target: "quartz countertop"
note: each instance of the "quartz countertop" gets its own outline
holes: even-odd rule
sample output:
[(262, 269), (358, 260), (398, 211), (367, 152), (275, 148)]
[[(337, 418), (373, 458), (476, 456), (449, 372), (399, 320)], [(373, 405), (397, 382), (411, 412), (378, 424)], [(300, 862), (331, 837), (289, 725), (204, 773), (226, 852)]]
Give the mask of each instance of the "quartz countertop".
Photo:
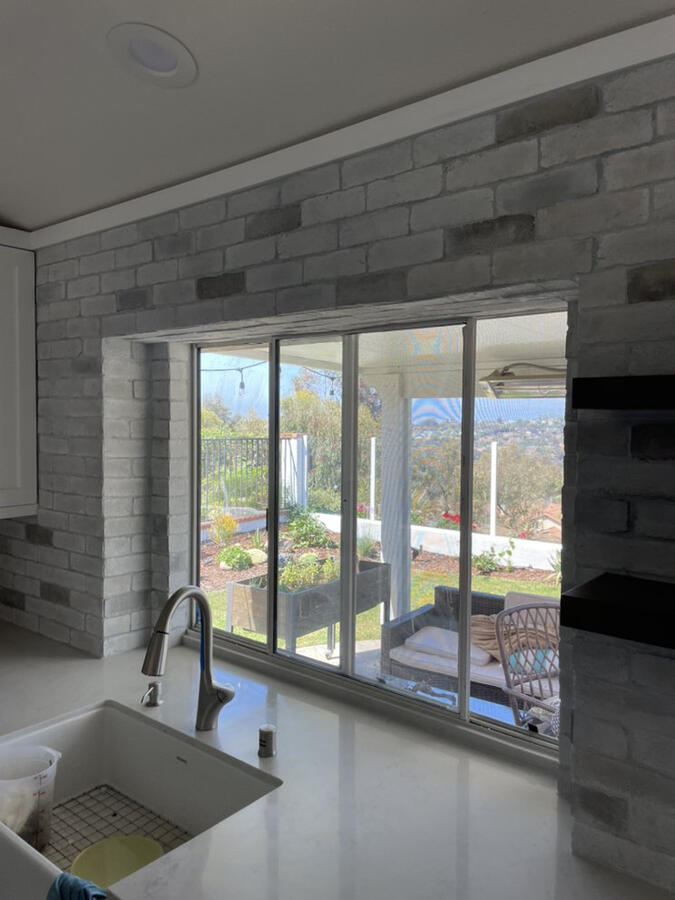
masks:
[[(381, 900), (559, 900), (610, 897), (614, 900), (654, 900), (671, 896), (571, 856), (567, 805), (557, 797), (554, 775), (531, 764), (480, 751), (463, 741), (441, 737), (298, 686), (215, 659), (215, 678), (235, 684), (236, 697), (221, 713), (217, 730), (196, 737), (283, 780), (282, 786), (115, 886), (120, 900)], [(137, 709), (148, 679), (141, 675), (141, 650), (100, 661), (10, 625), (0, 625), (0, 733), (4, 734), (108, 698)], [(164, 685), (165, 703), (156, 709), (143, 708), (147, 715), (193, 736), (199, 654), (187, 646), (170, 649)], [(278, 728), (278, 756), (264, 760), (257, 757), (257, 729), (262, 722), (273, 722)]]

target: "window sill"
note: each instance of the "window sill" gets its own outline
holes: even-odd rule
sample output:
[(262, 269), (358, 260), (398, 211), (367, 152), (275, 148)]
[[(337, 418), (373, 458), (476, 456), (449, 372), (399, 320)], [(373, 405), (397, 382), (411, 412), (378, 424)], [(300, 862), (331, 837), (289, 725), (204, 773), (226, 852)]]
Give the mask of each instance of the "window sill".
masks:
[[(214, 655), (273, 678), (277, 678), (375, 712), (395, 722), (420, 728), (430, 733), (462, 742), (479, 752), (495, 753), (516, 763), (536, 767), (556, 778), (558, 773), (558, 745), (553, 740), (476, 717), (466, 722), (439, 704), (419, 700), (397, 691), (355, 678), (349, 678), (341, 673), (328, 671), (307, 661), (269, 654), (264, 647), (257, 648), (215, 634), (214, 639)], [(199, 650), (200, 644), (199, 631), (191, 627), (184, 635), (182, 644)]]

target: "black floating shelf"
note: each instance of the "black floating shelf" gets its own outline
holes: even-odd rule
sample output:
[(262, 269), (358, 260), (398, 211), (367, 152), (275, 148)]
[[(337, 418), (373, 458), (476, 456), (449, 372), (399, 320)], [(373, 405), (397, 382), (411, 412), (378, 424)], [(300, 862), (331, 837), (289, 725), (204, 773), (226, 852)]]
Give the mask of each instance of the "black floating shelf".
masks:
[(561, 599), (561, 625), (594, 633), (643, 643), (664, 648), (675, 649), (675, 583), (608, 573), (563, 593)]
[(658, 375), (654, 376), (577, 377), (572, 380), (572, 405), (574, 409), (617, 410), (675, 410), (675, 375)]

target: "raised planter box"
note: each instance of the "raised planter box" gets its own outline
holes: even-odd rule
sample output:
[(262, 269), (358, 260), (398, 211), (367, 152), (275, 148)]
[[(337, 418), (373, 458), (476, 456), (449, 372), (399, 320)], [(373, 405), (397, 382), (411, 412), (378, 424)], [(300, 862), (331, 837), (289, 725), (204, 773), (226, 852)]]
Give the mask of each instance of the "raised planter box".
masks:
[[(340, 621), (341, 605), (341, 589), (339, 579), (293, 592), (278, 592), (278, 634), (284, 639), (288, 652), (295, 652), (297, 638), (324, 628), (329, 629), (329, 647), (332, 640), (333, 627)], [(267, 629), (267, 586), (256, 583), (239, 582), (228, 585), (228, 627), (238, 628), (256, 633), (265, 633)], [(356, 581), (356, 614), (384, 604), (384, 620), (388, 622), (391, 584), (391, 567), (386, 563), (360, 561)]]

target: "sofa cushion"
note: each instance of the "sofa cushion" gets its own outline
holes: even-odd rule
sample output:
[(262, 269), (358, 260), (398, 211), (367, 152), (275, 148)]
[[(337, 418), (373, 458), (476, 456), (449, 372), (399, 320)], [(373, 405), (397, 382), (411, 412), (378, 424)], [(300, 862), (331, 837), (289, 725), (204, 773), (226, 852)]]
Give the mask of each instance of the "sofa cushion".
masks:
[[(432, 654), (419, 652), (408, 648), (403, 644), (392, 649), (390, 653), (391, 660), (399, 665), (410, 669), (426, 671), (456, 678), (458, 674), (458, 663), (456, 658), (453, 659)], [(470, 680), (474, 682), (501, 688), (505, 686), (505, 681), (502, 664), (492, 660), (489, 664), (482, 666), (471, 666), (470, 673)], [(419, 677), (417, 674), (402, 677)]]
[(471, 615), (471, 622), (470, 624), (472, 644), (486, 652), (497, 661), (501, 661), (495, 623), (496, 618), (496, 614), (488, 615), (481, 614)]
[[(457, 632), (435, 626), (425, 626), (406, 639), (404, 643), (407, 648), (416, 652), (456, 660), (458, 656), (458, 636)], [(470, 646), (471, 666), (484, 666), (493, 661), (490, 654), (471, 643)]]

